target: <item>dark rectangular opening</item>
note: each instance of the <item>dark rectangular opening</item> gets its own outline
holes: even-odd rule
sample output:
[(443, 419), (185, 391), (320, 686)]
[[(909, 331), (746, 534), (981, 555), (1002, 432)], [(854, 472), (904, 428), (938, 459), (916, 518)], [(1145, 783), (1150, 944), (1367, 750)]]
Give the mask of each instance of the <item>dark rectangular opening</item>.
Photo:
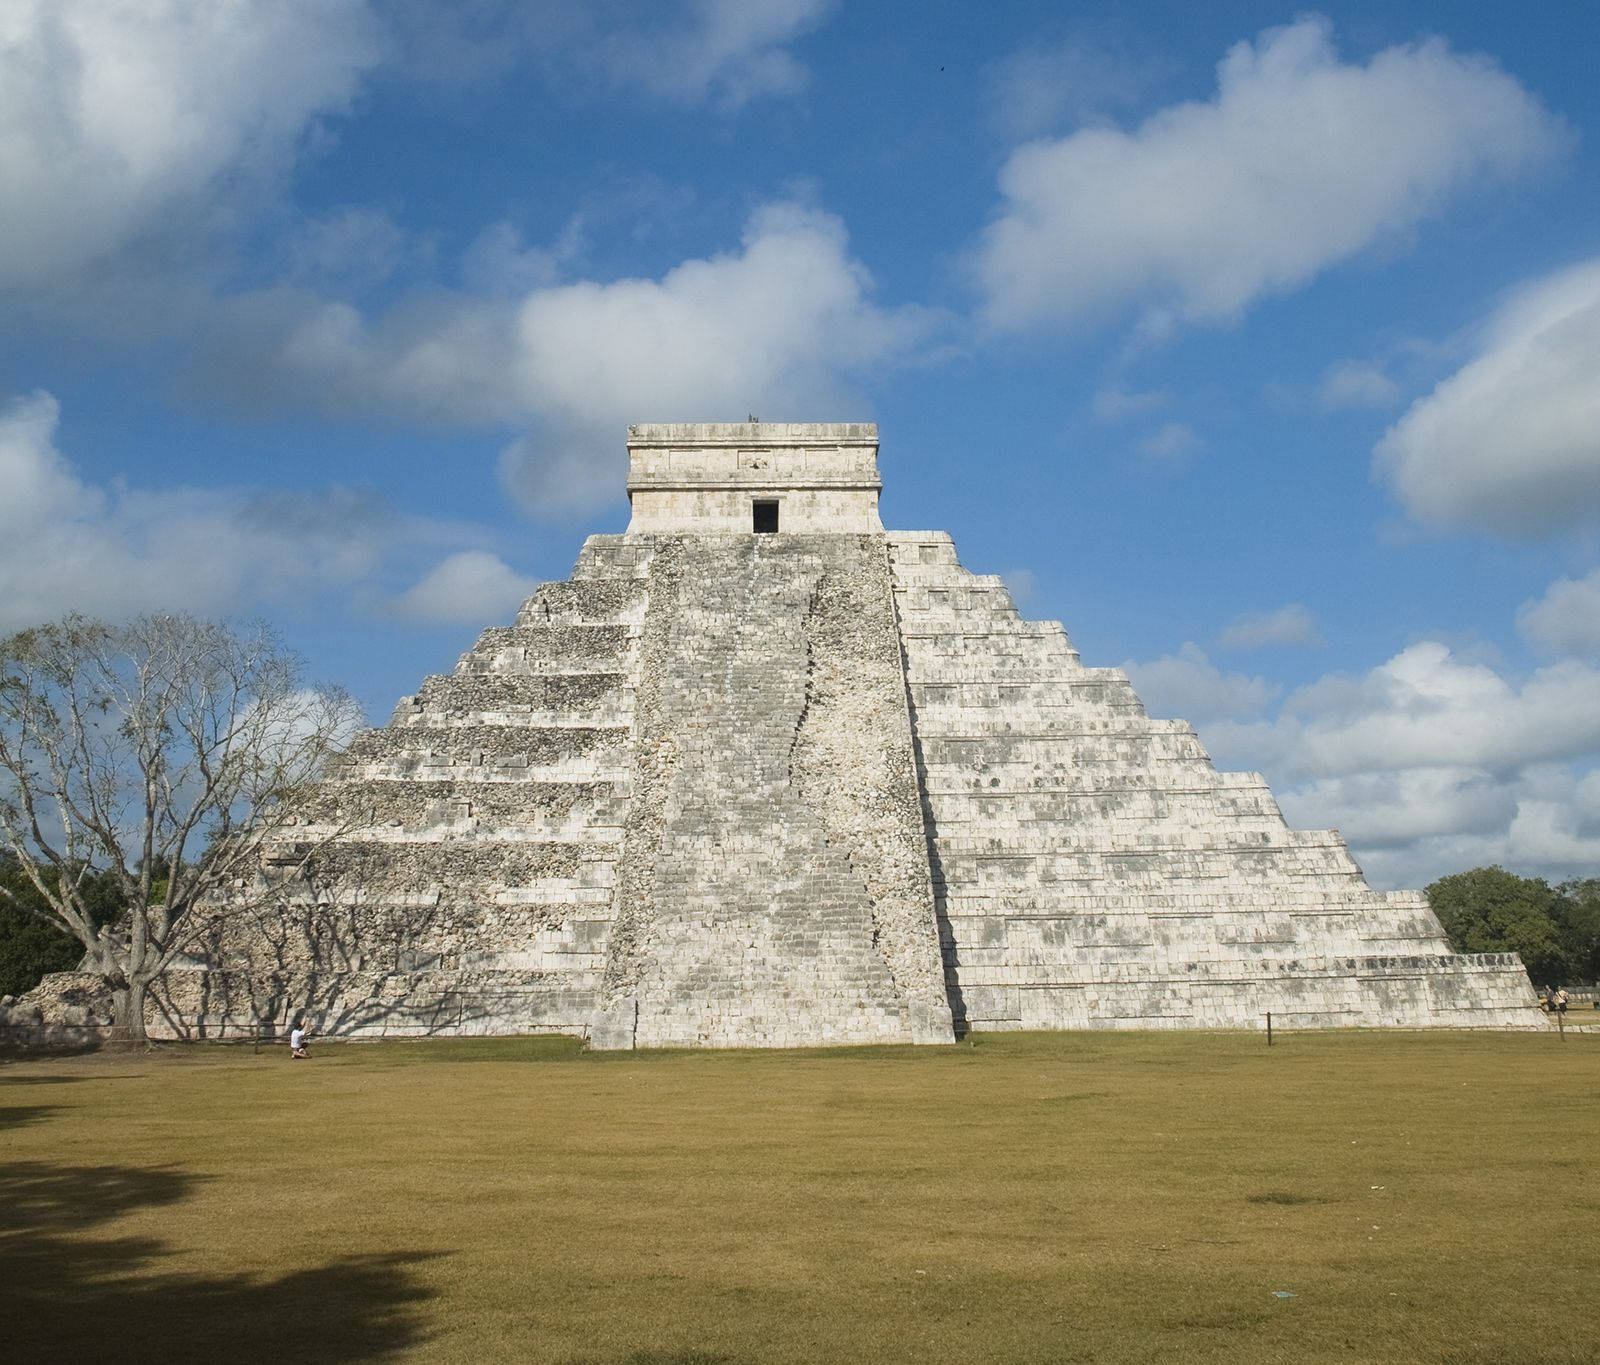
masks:
[(775, 500), (757, 500), (752, 503), (753, 515), (753, 532), (758, 533), (776, 533), (779, 528), (779, 503)]

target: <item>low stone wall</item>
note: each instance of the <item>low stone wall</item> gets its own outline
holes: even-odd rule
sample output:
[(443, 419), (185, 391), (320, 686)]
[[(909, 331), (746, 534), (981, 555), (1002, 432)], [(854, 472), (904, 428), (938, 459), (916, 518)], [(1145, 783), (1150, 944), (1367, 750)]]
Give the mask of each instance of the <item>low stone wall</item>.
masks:
[(49, 973), (35, 989), (20, 997), (0, 996), (0, 1045), (17, 1048), (54, 1048), (94, 1045), (112, 1037), (112, 1003), (101, 979), (90, 973)]

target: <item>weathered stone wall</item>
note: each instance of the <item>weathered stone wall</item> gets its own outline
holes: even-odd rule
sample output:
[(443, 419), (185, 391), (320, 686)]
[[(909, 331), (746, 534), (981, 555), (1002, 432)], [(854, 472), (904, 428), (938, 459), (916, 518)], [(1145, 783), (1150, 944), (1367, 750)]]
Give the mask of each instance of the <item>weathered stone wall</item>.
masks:
[(682, 759), (682, 748), (665, 696), (675, 624), (679, 616), (685, 556), (684, 541), (670, 538), (656, 547), (651, 560), (650, 595), (637, 657), (633, 793), (617, 877), (617, 914), (604, 968), (601, 999), (592, 1034), (604, 1047), (632, 1046), (637, 996), (654, 940), (656, 870), (664, 833), (667, 798)]
[(639, 684), (638, 741), (641, 767), (620, 879), (627, 892), (606, 973), (609, 994), (593, 1038), (603, 1045), (803, 1045), (871, 1041), (949, 1041), (952, 1031), (938, 967), (931, 892), (915, 791), (909, 725), (882, 540), (872, 536), (693, 536), (658, 542), (657, 561), (670, 566), (671, 588), (653, 582)]
[(790, 778), (808, 805), (820, 815), (830, 844), (843, 850), (866, 889), (875, 938), (898, 988), (910, 999), (919, 1000), (939, 1014), (947, 1011), (928, 857), (886, 542), (880, 537), (856, 537), (814, 547), (824, 567), (804, 616), (807, 662), (805, 700), (790, 756)]
[(89, 973), (65, 972), (48, 974), (37, 987), (22, 997), (0, 996), (0, 1047), (21, 1049), (38, 1048), (70, 1048), (98, 1044), (112, 1037), (114, 1015), (111, 994), (100, 977)]
[(1186, 722), (1150, 719), (1119, 670), (1084, 668), (1059, 623), (1022, 621), (1000, 579), (966, 573), (943, 533), (894, 533), (890, 539), (948, 979), (959, 1028), (1259, 1027), (1268, 1010), (1284, 1025), (1533, 1026), (1526, 977), (1514, 956), (1454, 957), (1423, 896), (1371, 891), (1337, 832), (1288, 830), (1260, 774), (1218, 773)]

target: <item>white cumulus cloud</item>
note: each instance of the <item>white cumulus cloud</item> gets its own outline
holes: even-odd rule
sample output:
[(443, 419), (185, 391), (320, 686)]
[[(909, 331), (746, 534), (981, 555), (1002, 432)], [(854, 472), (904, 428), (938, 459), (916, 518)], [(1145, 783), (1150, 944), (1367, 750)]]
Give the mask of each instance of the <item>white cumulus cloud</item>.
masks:
[(1278, 690), (1262, 678), (1223, 672), (1192, 642), (1167, 658), (1123, 664), (1150, 713), (1191, 719), (1220, 767), (1264, 772), (1291, 827), (1340, 829), (1375, 885), (1420, 886), (1442, 875), (1493, 862), (1554, 879), (1591, 874), (1600, 857), (1600, 669), (1569, 660), (1517, 679), (1459, 657), (1441, 643), (1423, 640), (1361, 676), (1329, 675), (1278, 699)]
[(10, 0), (0, 11), (0, 179), (7, 207), (0, 214), (0, 287), (48, 284), (105, 259), (136, 239), (206, 221), (223, 186), (236, 195), (240, 180), (278, 171), (314, 118), (343, 107), (382, 52), (378, 28), (363, 0)]
[(1269, 706), (1277, 690), (1263, 678), (1237, 673), (1225, 673), (1216, 667), (1195, 642), (1185, 642), (1175, 654), (1145, 662), (1127, 661), (1122, 666), (1151, 715), (1182, 717), (1195, 723), (1223, 718), (1253, 718), (1261, 715)]
[(484, 551), (462, 551), (444, 558), (395, 601), (395, 611), (402, 616), (427, 622), (480, 624), (506, 617), (533, 593), (538, 581), (518, 575), (497, 555)]
[(852, 379), (910, 355), (935, 323), (927, 309), (878, 307), (867, 270), (849, 254), (844, 226), (835, 216), (801, 205), (784, 202), (760, 208), (747, 222), (739, 249), (681, 263), (658, 277), (546, 285), (512, 297), (455, 294), (418, 300), (372, 319), (348, 304), (275, 291), (238, 302), (211, 355), (221, 359), (235, 384), (272, 383), (335, 409), (397, 411), (471, 425), (499, 424), (529, 428), (501, 454), (501, 480), (520, 505), (539, 513), (594, 505), (622, 492), (623, 432), (631, 422), (802, 417), (851, 405)]
[(1552, 583), (1541, 598), (1524, 603), (1518, 610), (1516, 622), (1519, 633), (1548, 652), (1560, 655), (1600, 654), (1600, 568), (1579, 579), (1561, 578)]
[(1495, 861), (1553, 877), (1577, 875), (1600, 854), (1600, 670), (1576, 661), (1561, 661), (1519, 680), (1457, 656), (1443, 643), (1423, 640), (1359, 677), (1332, 674), (1291, 693), (1270, 717), (1202, 720), (1202, 737), (1221, 764), (1265, 772), (1292, 825), (1337, 828), (1347, 835), (1369, 874), (1382, 885), (1420, 884), (1444, 874)]
[(410, 548), (466, 539), (465, 528), (394, 516), (367, 494), (334, 488), (315, 496), (254, 493), (245, 489), (138, 489), (117, 482), (104, 486), (85, 481), (55, 443), (60, 407), (48, 393), (37, 393), (0, 408), (0, 604), (0, 632), (18, 629), (74, 610), (118, 619), (148, 611), (185, 610), (210, 615), (305, 599), (327, 590), (363, 597), (389, 558)]
[(683, 102), (710, 99), (727, 107), (737, 107), (756, 97), (792, 94), (806, 87), (810, 74), (787, 46), (818, 25), (834, 6), (834, 0), (690, 0), (680, 15), (655, 28), (623, 28), (599, 41), (593, 53), (615, 83)]
[(991, 65), (987, 71), (986, 103), (990, 121), (998, 133), (1011, 138), (1032, 137), (1066, 123), (1081, 124), (1102, 119), (1110, 110), (1130, 106), (1147, 91), (1157, 73), (1154, 63), (1125, 56), (1104, 43), (1079, 37), (1060, 42), (1032, 44)]
[(1437, 837), (1491, 837), (1505, 834), (1518, 811), (1515, 787), (1478, 768), (1442, 766), (1350, 774), (1316, 779), (1286, 789), (1280, 795), (1285, 811), (1297, 825), (1316, 828), (1337, 827), (1350, 841), (1364, 849), (1396, 850)]
[(1386, 408), (1395, 404), (1399, 396), (1399, 386), (1379, 367), (1369, 362), (1346, 360), (1330, 366), (1323, 374), (1317, 387), (1317, 401), (1324, 410), (1355, 408)]
[(1266, 645), (1313, 645), (1321, 643), (1312, 615), (1303, 604), (1292, 603), (1268, 612), (1246, 614), (1234, 621), (1219, 634), (1217, 644), (1223, 649), (1251, 649)]
[(1312, 16), (1234, 46), (1220, 62), (1215, 96), (1162, 109), (1135, 130), (1092, 128), (1018, 147), (1001, 171), (1002, 207), (975, 260), (989, 322), (999, 328), (1095, 318), (1137, 303), (1197, 320), (1227, 319), (1260, 295), (1291, 291), (1334, 263), (1351, 257), (1383, 236), (1408, 229), (1467, 187), (1520, 172), (1563, 145), (1563, 128), (1522, 85), (1483, 58), (1457, 54), (1438, 38), (1386, 49), (1363, 64), (1339, 60), (1327, 20)]
[[(423, 0), (6, 0), (0, 8), (0, 288), (52, 296), (84, 289), (99, 267), (139, 262), (157, 283), (181, 271), (189, 284), (212, 254), (213, 234), (247, 230), (325, 121), (347, 109), (374, 73), (473, 78), (521, 63), (568, 94), (625, 89), (631, 97), (734, 108), (760, 96), (792, 94), (806, 86), (809, 71), (789, 48), (825, 19), (835, 0), (687, 0), (668, 6), (599, 5), (592, 0), (480, 0), (455, 8)], [(356, 209), (311, 226), (299, 248), (341, 250), (361, 234), (388, 256), (414, 251), (370, 210)], [(127, 288), (126, 268), (108, 278)]]
[(841, 373), (904, 351), (920, 331), (920, 315), (913, 311), (884, 311), (867, 301), (871, 277), (847, 254), (844, 227), (835, 217), (793, 205), (778, 205), (761, 210), (750, 220), (740, 252), (680, 264), (658, 280), (631, 279), (602, 284), (584, 282), (532, 293), (524, 302), (517, 317), (517, 372), (541, 397), (541, 409), (576, 425), (598, 405), (616, 413), (635, 407), (650, 412), (652, 420), (681, 420), (696, 410), (731, 411), (756, 400), (770, 407), (837, 390)]
[(1423, 641), (1407, 648), (1359, 680), (1333, 675), (1294, 693), (1285, 702), (1275, 730), (1294, 774), (1320, 775), (1446, 764), (1509, 769), (1591, 753), (1600, 747), (1600, 673), (1577, 661), (1561, 661), (1538, 670), (1519, 686), (1486, 665), (1462, 660), (1441, 642)]
[(1278, 792), (1284, 813), (1295, 827), (1339, 829), (1348, 839), (1371, 883), (1383, 887), (1420, 887), (1443, 875), (1493, 863), (1556, 881), (1592, 874), (1600, 855), (1600, 772), (1573, 770), (1573, 765), (1540, 765), (1506, 774), (1468, 767), (1421, 769), (1328, 779)]
[(381, 10), (394, 35), (400, 67), (409, 73), (454, 84), (488, 80), (526, 61), (565, 94), (582, 98), (622, 90), (633, 100), (641, 96), (681, 104), (707, 102), (731, 111), (756, 98), (795, 95), (809, 84), (809, 69), (789, 48), (817, 27), (836, 6), (836, 0), (536, 0), (473, 0), (442, 5), (439, 0), (382, 0)]
[(1536, 537), (1600, 519), (1600, 259), (1594, 259), (1537, 281), (1518, 292), (1488, 323), (1478, 355), (1415, 404), (1389, 429), (1375, 451), (1375, 467), (1414, 518), (1432, 525), (1476, 528), (1518, 537)]

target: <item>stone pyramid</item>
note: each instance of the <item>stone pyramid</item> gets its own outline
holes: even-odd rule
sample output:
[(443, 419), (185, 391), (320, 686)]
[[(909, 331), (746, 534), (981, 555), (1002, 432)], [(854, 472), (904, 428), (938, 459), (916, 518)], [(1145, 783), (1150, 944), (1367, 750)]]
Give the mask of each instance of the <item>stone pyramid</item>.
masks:
[(1289, 830), (1260, 775), (1218, 772), (1187, 723), (1149, 718), (1120, 670), (1084, 667), (1059, 623), (1023, 621), (1000, 579), (964, 571), (946, 533), (883, 531), (873, 424), (638, 425), (629, 431), (631, 521), (626, 534), (590, 536), (569, 581), (542, 585), (509, 627), (488, 629), (451, 675), (429, 678), (382, 729), (366, 733), (305, 806), (296, 836), (239, 897), (254, 909), (227, 917), (162, 991), (162, 1017), (179, 1034), (224, 1034), (305, 1013), (325, 1034), (573, 1032), (598, 1047), (946, 1042), (972, 1029), (1260, 1027), (1268, 1010), (1284, 1025), (1513, 1026), (1527, 1021), (1528, 980), (1514, 955), (1453, 955), (1423, 896), (1370, 890), (1337, 832)]

